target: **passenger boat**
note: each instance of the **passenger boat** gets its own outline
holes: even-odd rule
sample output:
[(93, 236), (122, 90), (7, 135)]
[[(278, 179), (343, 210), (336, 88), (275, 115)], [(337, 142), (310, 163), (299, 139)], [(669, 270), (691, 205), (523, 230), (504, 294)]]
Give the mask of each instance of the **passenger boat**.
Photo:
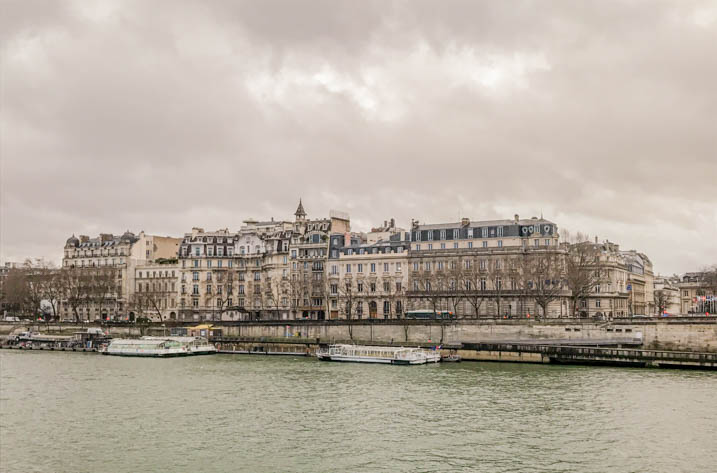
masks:
[(180, 336), (161, 337), (151, 336), (143, 336), (142, 340), (167, 340), (177, 342), (182, 346), (187, 348), (189, 355), (198, 355), (215, 354), (218, 352), (217, 348), (206, 339), (202, 337)]
[(100, 352), (104, 355), (131, 356), (148, 357), (163, 357), (186, 356), (190, 354), (188, 348), (179, 342), (162, 338), (156, 339), (113, 339), (106, 348)]
[(440, 354), (437, 352), (434, 354), (419, 348), (367, 346), (340, 344), (335, 344), (319, 350), (316, 355), (320, 361), (330, 361), (353, 362), (407, 365), (414, 365), (440, 361)]

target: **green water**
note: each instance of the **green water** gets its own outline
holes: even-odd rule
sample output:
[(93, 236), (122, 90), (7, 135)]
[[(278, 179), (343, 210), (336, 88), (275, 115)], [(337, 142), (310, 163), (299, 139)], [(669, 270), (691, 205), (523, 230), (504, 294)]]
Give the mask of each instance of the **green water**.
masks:
[(717, 373), (709, 372), (476, 363), (400, 367), (317, 362), (313, 359), (230, 355), (167, 359), (137, 359), (72, 353), (0, 351), (0, 472), (15, 472), (521, 472), (717, 472)]

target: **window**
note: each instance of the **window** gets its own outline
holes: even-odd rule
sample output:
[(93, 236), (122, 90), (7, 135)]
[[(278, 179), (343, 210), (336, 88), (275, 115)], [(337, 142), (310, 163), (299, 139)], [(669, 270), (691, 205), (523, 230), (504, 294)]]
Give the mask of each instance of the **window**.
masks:
[(214, 251), (213, 253), (214, 248), (210, 246), (208, 247), (207, 248), (207, 256), (213, 256)]
[(223, 255), (223, 247), (217, 247), (217, 255), (218, 257), (222, 257)]
[(487, 227), (483, 227), (479, 230), (481, 230), (481, 236), (484, 238), (488, 237), (488, 229)]
[(222, 267), (222, 260), (218, 260), (217, 263), (217, 267), (220, 268)]
[(443, 270), (444, 268), (444, 263), (443, 261), (439, 261), (438, 264), (438, 270)]
[(386, 300), (383, 304), (383, 312), (386, 316), (390, 314), (390, 302)]
[(291, 258), (293, 259), (297, 257), (297, 251), (296, 249), (292, 249), (291, 252)]
[(244, 294), (245, 292), (245, 286), (243, 285), (239, 285), (238, 289), (239, 293), (240, 294)]
[(390, 290), (390, 282), (384, 280), (383, 287), (384, 292), (389, 292)]
[(256, 271), (254, 273), (254, 281), (260, 281), (261, 279), (260, 272)]
[(212, 262), (211, 260), (207, 260), (207, 268), (211, 268), (212, 266)]
[(534, 242), (534, 246), (537, 247), (539, 246), (539, 239), (535, 239)]
[(375, 282), (371, 282), (370, 285), (370, 292), (376, 292), (376, 284)]
[(198, 281), (199, 279), (199, 272), (195, 271), (194, 273), (193, 271), (193, 278), (192, 276), (193, 281)]
[(330, 289), (331, 294), (337, 294), (338, 292), (338, 285), (336, 284), (331, 284)]
[(446, 238), (446, 230), (441, 230), (440, 233), (440, 238), (441, 240), (445, 240)]
[(503, 227), (498, 227), (497, 232), (497, 236), (499, 237), (503, 237)]
[(402, 271), (401, 264), (402, 263), (398, 262), (396, 264), (396, 270), (397, 272), (401, 272)]
[(198, 284), (194, 284), (193, 287), (192, 294), (194, 295), (198, 295), (199, 293), (199, 288)]
[(416, 250), (419, 251), (421, 250), (421, 245), (419, 244), (416, 245)]
[(473, 242), (469, 241), (468, 244), (468, 248), (470, 248), (468, 249), (473, 248)]
[(375, 273), (376, 271), (376, 265), (375, 263), (371, 263), (370, 266), (371, 273)]
[(206, 279), (207, 281), (211, 281), (212, 279), (212, 274), (211, 272), (207, 272)]
[(358, 282), (357, 285), (357, 292), (363, 292), (363, 284), (362, 282)]
[(200, 247), (196, 246), (198, 247), (195, 247), (195, 256), (200, 256)]
[(383, 266), (383, 272), (389, 272), (389, 263), (384, 263)]
[(458, 239), (459, 237), (459, 233), (458, 229), (454, 229), (453, 232), (453, 239)]
[(503, 242), (502, 240), (498, 240), (498, 247), (501, 248), (503, 247)]
[(550, 239), (545, 239), (545, 246), (550, 246)]
[(600, 300), (596, 300), (595, 304), (596, 308), (600, 308), (601, 306), (601, 302)]
[(193, 260), (193, 267), (197, 268), (200, 267), (200, 261), (198, 260)]
[(195, 298), (195, 299), (192, 300), (192, 306), (196, 308), (199, 306), (199, 300)]
[(362, 273), (363, 271), (363, 265), (360, 263), (358, 263), (357, 266), (357, 271), (358, 273)]
[(346, 264), (346, 273), (351, 273), (351, 264)]
[(440, 245), (441, 249), (446, 249), (446, 245), (445, 243), (441, 243)]
[(453, 245), (454, 250), (455, 249), (459, 248), (459, 245), (456, 241)]
[(432, 244), (428, 244), (428, 250), (432, 250), (433, 249), (433, 245)]
[(484, 260), (480, 260), (479, 265), (480, 270), (485, 270), (486, 268), (486, 261)]
[(488, 242), (486, 241), (482, 241), (482, 246), (483, 248), (487, 248), (488, 246)]

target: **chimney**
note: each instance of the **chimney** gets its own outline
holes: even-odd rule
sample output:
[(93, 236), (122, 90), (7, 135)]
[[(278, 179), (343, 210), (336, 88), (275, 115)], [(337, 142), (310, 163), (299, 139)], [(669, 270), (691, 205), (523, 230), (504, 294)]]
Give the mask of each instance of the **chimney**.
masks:
[(519, 219), (519, 215), (517, 213), (516, 215), (515, 213), (514, 218), (515, 223), (518, 223)]
[(81, 243), (85, 243), (89, 241), (89, 236), (85, 235), (81, 235), (80, 234), (79, 239)]
[(467, 227), (470, 223), (470, 219), (465, 217), (461, 219), (461, 224), (463, 227)]
[(395, 228), (395, 219), (393, 218), (391, 218), (390, 222), (391, 228)]

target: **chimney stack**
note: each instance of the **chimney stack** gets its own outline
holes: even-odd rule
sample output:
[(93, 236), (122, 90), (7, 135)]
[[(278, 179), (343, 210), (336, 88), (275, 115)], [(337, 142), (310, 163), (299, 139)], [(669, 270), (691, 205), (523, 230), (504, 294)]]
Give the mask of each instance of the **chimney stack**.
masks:
[(515, 222), (517, 223), (519, 220), (519, 215), (517, 214), (515, 214), (514, 217)]

